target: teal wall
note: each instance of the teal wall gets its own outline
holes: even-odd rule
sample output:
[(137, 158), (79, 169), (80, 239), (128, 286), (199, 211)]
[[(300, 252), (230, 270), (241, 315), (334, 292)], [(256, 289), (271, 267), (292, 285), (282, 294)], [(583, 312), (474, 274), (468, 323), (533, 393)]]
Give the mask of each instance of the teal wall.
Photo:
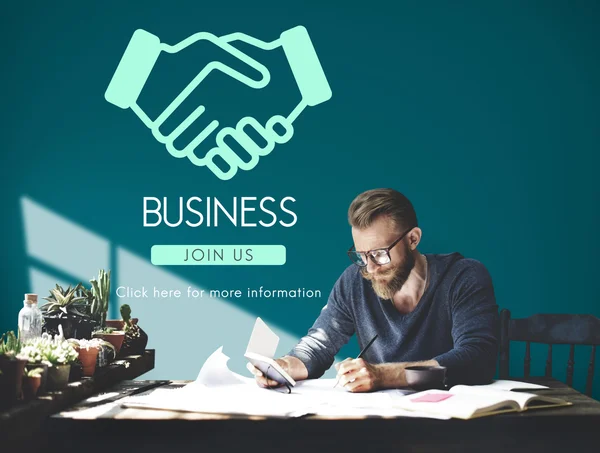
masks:
[[(600, 5), (596, 2), (285, 2), (216, 2), (174, 1), (38, 2), (5, 6), (0, 17), (2, 123), (2, 297), (0, 303), (0, 331), (14, 329), (23, 294), (32, 290), (35, 269), (68, 284), (90, 278), (99, 266), (120, 267), (120, 284), (129, 285), (128, 276), (151, 285), (134, 261), (114, 261), (119, 247), (147, 262), (153, 244), (285, 244), (289, 259), (284, 267), (171, 267), (169, 276), (204, 287), (310, 287), (327, 293), (348, 262), (345, 251), (352, 242), (345, 211), (356, 193), (375, 187), (395, 187), (414, 202), (424, 234), (421, 250), (434, 253), (459, 252), (482, 261), (492, 273), (499, 305), (519, 317), (541, 312), (588, 313), (600, 316), (595, 286), (598, 252), (598, 152), (600, 141)], [(240, 31), (270, 42), (286, 29), (301, 24), (308, 29), (334, 94), (331, 100), (301, 114), (293, 139), (262, 160), (256, 168), (224, 183), (205, 170), (169, 156), (131, 111), (123, 111), (104, 101), (104, 92), (134, 29), (144, 28), (172, 45), (200, 30), (220, 35)], [(293, 228), (237, 228), (224, 224), (216, 228), (142, 228), (142, 196), (190, 197), (195, 195), (229, 200), (234, 196), (294, 196), (298, 222)], [(245, 343), (252, 325), (231, 326), (229, 316), (208, 301), (191, 303), (129, 301), (145, 321), (158, 356), (157, 375), (190, 377), (207, 355), (189, 356), (190, 344), (218, 345), (220, 339), (189, 323), (196, 318), (239, 343)], [(201, 96), (215, 115), (226, 119), (252, 115), (264, 120), (274, 113), (290, 112), (299, 97), (281, 54), (262, 52), (255, 56), (274, 68), (272, 83), (263, 90), (250, 92), (223, 78), (208, 79)], [(55, 244), (50, 260), (37, 258), (27, 247), (22, 200), (28, 200), (110, 242), (108, 261), (69, 243), (63, 229), (39, 216), (35, 230)], [(321, 299), (227, 301), (227, 306), (251, 316), (260, 316), (292, 339), (304, 334), (326, 301)], [(142, 98), (151, 110), (158, 110), (179, 70), (197, 72), (204, 66), (200, 51), (165, 56)], [(582, 388), (590, 350), (585, 349), (576, 356), (576, 387)], [(533, 372), (542, 374), (545, 350), (535, 349)], [(512, 373), (522, 373), (521, 348), (514, 348)], [(353, 342), (342, 353), (342, 357), (357, 352)], [(600, 398), (600, 372), (595, 382), (595, 397)], [(168, 338), (177, 340), (167, 350), (160, 344)], [(81, 258), (84, 268), (69, 265)], [(167, 367), (165, 356), (177, 357)], [(180, 373), (183, 362), (192, 364)]]

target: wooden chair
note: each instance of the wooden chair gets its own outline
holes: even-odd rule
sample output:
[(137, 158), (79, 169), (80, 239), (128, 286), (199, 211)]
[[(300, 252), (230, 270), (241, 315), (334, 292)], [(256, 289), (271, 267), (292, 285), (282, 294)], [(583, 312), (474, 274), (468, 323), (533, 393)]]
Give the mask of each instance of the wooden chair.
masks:
[(575, 345), (592, 345), (591, 357), (588, 367), (585, 394), (591, 397), (594, 371), (596, 346), (600, 345), (600, 319), (591, 315), (569, 314), (537, 314), (527, 318), (517, 319), (511, 319), (510, 310), (504, 309), (500, 313), (500, 344), (499, 375), (500, 379), (507, 379), (509, 375), (509, 349), (510, 341), (519, 341), (526, 342), (524, 365), (524, 377), (530, 377), (530, 365), (531, 361), (530, 348), (530, 343), (542, 343), (548, 345), (548, 352), (545, 370), (545, 377), (552, 377), (552, 345), (557, 344), (570, 344), (570, 351), (567, 366), (566, 384), (572, 387), (573, 378)]

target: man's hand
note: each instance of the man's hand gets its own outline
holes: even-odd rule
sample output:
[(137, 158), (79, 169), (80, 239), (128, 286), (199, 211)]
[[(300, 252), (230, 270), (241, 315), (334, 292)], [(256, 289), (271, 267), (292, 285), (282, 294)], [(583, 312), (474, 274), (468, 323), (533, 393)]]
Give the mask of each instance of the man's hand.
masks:
[[(295, 357), (286, 356), (275, 360), (283, 369), (287, 373), (296, 381), (307, 379), (308, 373), (306, 367), (302, 361)], [(247, 368), (255, 377), (257, 384), (264, 388), (279, 387), (281, 384), (274, 380), (266, 378), (262, 372), (255, 367), (251, 363), (247, 363)]]
[(407, 387), (405, 375), (405, 368), (418, 365), (427, 366), (440, 366), (436, 360), (431, 360), (419, 362), (407, 362), (376, 364), (370, 364), (362, 359), (351, 359), (349, 358), (335, 365), (338, 372), (339, 385), (351, 392), (365, 392), (393, 388), (398, 388)]
[(382, 387), (382, 383), (380, 366), (368, 363), (362, 358), (356, 359), (347, 359), (335, 365), (335, 367), (338, 372), (337, 378), (339, 379), (338, 385), (351, 392), (367, 392), (377, 390)]

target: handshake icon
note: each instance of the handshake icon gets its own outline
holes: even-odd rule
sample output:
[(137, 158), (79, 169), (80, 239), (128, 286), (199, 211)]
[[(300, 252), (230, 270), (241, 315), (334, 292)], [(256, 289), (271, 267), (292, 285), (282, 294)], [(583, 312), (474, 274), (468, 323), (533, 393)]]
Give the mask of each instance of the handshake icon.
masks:
[[(164, 145), (171, 156), (178, 158), (188, 158), (194, 165), (208, 167), (220, 180), (229, 180), (236, 174), (238, 169), (251, 170), (258, 164), (260, 158), (272, 152), (277, 144), (284, 144), (292, 138), (294, 132), (293, 123), (307, 106), (315, 106), (331, 99), (332, 92), (306, 28), (298, 26), (283, 32), (276, 41), (265, 42), (242, 33), (234, 33), (219, 37), (207, 32), (197, 33), (175, 45), (162, 44), (158, 37), (142, 29), (135, 30), (105, 93), (105, 100), (123, 109), (130, 108), (151, 131), (156, 140)], [(282, 47), (301, 95), (301, 100), (287, 116), (273, 114), (264, 125), (249, 115), (238, 121), (235, 127), (220, 127), (219, 121), (213, 120), (187, 144), (179, 149), (174, 144), (177, 138), (206, 111), (205, 106), (200, 105), (171, 132), (165, 135), (160, 132), (160, 127), (205, 79), (213, 71), (219, 71), (231, 78), (253, 89), (262, 89), (270, 83), (271, 74), (265, 66), (232, 45), (236, 40), (263, 50), (273, 50)], [(161, 52), (176, 53), (201, 40), (207, 40), (257, 72), (260, 77), (256, 80), (219, 61), (211, 61), (195, 76), (156, 119), (152, 120), (139, 106), (137, 101)], [(204, 142), (208, 141), (216, 130), (215, 146), (203, 155), (197, 155), (195, 151)], [(249, 158), (242, 159), (224, 140), (229, 137), (234, 140), (246, 151)], [(244, 130), (249, 126), (265, 140), (260, 147)]]

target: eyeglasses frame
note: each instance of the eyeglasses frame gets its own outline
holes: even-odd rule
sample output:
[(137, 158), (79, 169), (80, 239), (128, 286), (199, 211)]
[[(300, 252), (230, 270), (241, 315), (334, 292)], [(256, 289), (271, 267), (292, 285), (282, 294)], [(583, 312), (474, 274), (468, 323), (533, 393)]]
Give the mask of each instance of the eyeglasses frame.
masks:
[[(411, 231), (416, 227), (411, 227), (401, 235), (398, 239), (393, 242), (390, 246), (381, 248), (373, 249), (365, 252), (354, 250), (354, 245), (351, 246), (347, 252), (347, 254), (351, 261), (359, 267), (364, 268), (368, 266), (368, 259), (370, 258), (372, 262), (378, 266), (382, 266), (391, 262), (390, 250), (394, 247)], [(380, 251), (385, 251), (387, 255), (390, 260), (388, 263), (382, 264), (377, 263), (372, 255), (373, 252), (378, 252)], [(361, 265), (351, 258), (351, 253), (364, 253), (367, 259), (364, 265)]]

